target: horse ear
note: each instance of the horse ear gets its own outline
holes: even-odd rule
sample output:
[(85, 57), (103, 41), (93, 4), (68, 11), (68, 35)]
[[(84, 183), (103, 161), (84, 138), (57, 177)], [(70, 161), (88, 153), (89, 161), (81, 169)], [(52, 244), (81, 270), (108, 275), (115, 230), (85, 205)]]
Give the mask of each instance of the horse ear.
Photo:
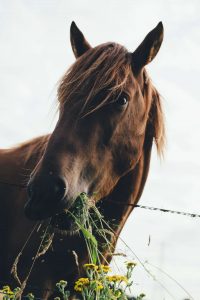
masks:
[(77, 58), (81, 56), (83, 54), (88, 50), (91, 48), (90, 44), (88, 43), (83, 34), (79, 29), (75, 23), (74, 20), (71, 24), (70, 31), (70, 37), (72, 49), (75, 56)]
[(151, 31), (148, 34), (143, 41), (133, 53), (132, 55), (132, 59), (133, 71), (137, 73), (138, 72), (146, 65), (152, 61), (158, 52), (162, 43), (164, 30), (162, 22), (159, 22), (157, 26)]

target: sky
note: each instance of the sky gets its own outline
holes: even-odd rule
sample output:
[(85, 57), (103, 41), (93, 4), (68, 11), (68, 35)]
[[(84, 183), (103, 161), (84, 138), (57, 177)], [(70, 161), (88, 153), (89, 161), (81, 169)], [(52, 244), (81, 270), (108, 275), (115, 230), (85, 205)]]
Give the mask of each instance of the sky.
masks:
[[(200, 2), (195, 0), (188, 1), (174, 0), (122, 0), (92, 0), (23, 0), (0, 0), (0, 147), (5, 148), (39, 135), (51, 132), (56, 124), (56, 91), (57, 83), (61, 76), (74, 61), (69, 39), (69, 27), (73, 19), (84, 33), (91, 45), (97, 45), (103, 42), (114, 41), (123, 44), (131, 51), (135, 49), (149, 31), (155, 27), (159, 21), (163, 22), (165, 30), (163, 45), (155, 60), (147, 67), (149, 74), (161, 95), (166, 119), (167, 143), (164, 160), (159, 160), (155, 148), (153, 152), (150, 173), (139, 204), (200, 214), (199, 196), (200, 192), (200, 140), (199, 136), (200, 120), (199, 80), (200, 76), (200, 20), (199, 16)], [(134, 293), (144, 292), (148, 299), (161, 300), (190, 298), (169, 276), (173, 277), (195, 300), (199, 299), (200, 289), (200, 238), (199, 231), (200, 219), (149, 211), (136, 208), (129, 218), (123, 231), (121, 237), (133, 252), (128, 249), (121, 240), (118, 244), (118, 250), (126, 253), (128, 259), (139, 257), (149, 271), (149, 274), (138, 261), (134, 277)], [(116, 262), (121, 269), (123, 259), (119, 258)], [(158, 269), (163, 270), (168, 276)]]

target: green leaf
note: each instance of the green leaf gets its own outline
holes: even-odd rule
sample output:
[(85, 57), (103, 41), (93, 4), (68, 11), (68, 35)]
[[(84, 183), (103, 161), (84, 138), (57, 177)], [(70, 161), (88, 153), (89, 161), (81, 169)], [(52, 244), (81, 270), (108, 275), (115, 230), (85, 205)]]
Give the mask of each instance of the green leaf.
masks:
[(85, 238), (86, 238), (92, 242), (95, 247), (99, 246), (98, 245), (96, 238), (93, 236), (91, 232), (90, 232), (86, 229), (80, 224), (78, 223), (77, 225), (79, 226)]

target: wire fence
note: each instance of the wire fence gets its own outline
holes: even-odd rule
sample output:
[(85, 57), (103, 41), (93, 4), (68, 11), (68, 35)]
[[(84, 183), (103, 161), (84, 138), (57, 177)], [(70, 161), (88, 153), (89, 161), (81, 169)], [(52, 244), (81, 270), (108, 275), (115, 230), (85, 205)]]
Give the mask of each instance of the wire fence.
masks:
[(166, 209), (154, 207), (142, 205), (135, 205), (136, 208), (138, 208), (154, 211), (159, 211), (164, 213), (168, 213), (181, 215), (193, 218), (200, 218), (200, 214), (185, 212), (179, 211), (168, 209)]

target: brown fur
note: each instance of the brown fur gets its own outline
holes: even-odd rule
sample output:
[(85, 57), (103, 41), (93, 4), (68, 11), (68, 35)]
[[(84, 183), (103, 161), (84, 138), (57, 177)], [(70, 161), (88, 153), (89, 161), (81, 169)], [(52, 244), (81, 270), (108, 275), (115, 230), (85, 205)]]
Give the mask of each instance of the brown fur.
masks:
[[(69, 190), (65, 197), (65, 202), (68, 207), (73, 203), (70, 197), (70, 185), (78, 192), (79, 184), (75, 185), (76, 181), (84, 182), (92, 192), (98, 188), (97, 205), (107, 221), (115, 219), (115, 235), (112, 241), (114, 251), (118, 237), (127, 219), (133, 208), (127, 205), (122, 205), (122, 202), (136, 204), (139, 200), (145, 184), (149, 169), (152, 145), (154, 140), (160, 155), (163, 150), (165, 136), (163, 114), (159, 95), (148, 76), (144, 68), (134, 74), (131, 54), (123, 47), (114, 43), (108, 43), (92, 48), (84, 41), (88, 48), (86, 52), (82, 53), (85, 47), (73, 52), (82, 54), (63, 77), (58, 88), (58, 98), (60, 105), (60, 116), (54, 132), (50, 135), (40, 137), (10, 149), (0, 150), (0, 218), (1, 238), (3, 242), (0, 246), (0, 278), (15, 287), (16, 283), (10, 274), (10, 270), (14, 260), (24, 243), (35, 222), (27, 219), (24, 215), (23, 208), (27, 200), (27, 191), (21, 187), (26, 185), (31, 175), (31, 180), (40, 190), (42, 183), (43, 178), (47, 179), (45, 194), (51, 188), (48, 183), (50, 171), (62, 177), (68, 182)], [(28, 282), (30, 284), (39, 287), (40, 291), (35, 291), (36, 296), (47, 298), (53, 293), (42, 289), (47, 288), (52, 289), (58, 279), (67, 279), (71, 286), (77, 275), (77, 267), (73, 252), (77, 253), (81, 267), (88, 259), (87, 251), (83, 238), (78, 235), (61, 237), (58, 233), (53, 240), (53, 249), (37, 260)], [(19, 277), (25, 278), (39, 243), (40, 238), (35, 231), (21, 258), (19, 265)], [(117, 111), (115, 107), (117, 100), (125, 93), (129, 100), (129, 107), (124, 111)], [(47, 211), (50, 204), (45, 202), (45, 195), (41, 195), (39, 200)], [(109, 249), (104, 249), (104, 255), (109, 261), (111, 257)], [(72, 45), (76, 48), (76, 40), (74, 41), (72, 35)], [(36, 201), (31, 197), (28, 201)], [(110, 128), (105, 127), (108, 123)], [(152, 49), (148, 51), (152, 54)], [(51, 197), (51, 192), (47, 198)]]

